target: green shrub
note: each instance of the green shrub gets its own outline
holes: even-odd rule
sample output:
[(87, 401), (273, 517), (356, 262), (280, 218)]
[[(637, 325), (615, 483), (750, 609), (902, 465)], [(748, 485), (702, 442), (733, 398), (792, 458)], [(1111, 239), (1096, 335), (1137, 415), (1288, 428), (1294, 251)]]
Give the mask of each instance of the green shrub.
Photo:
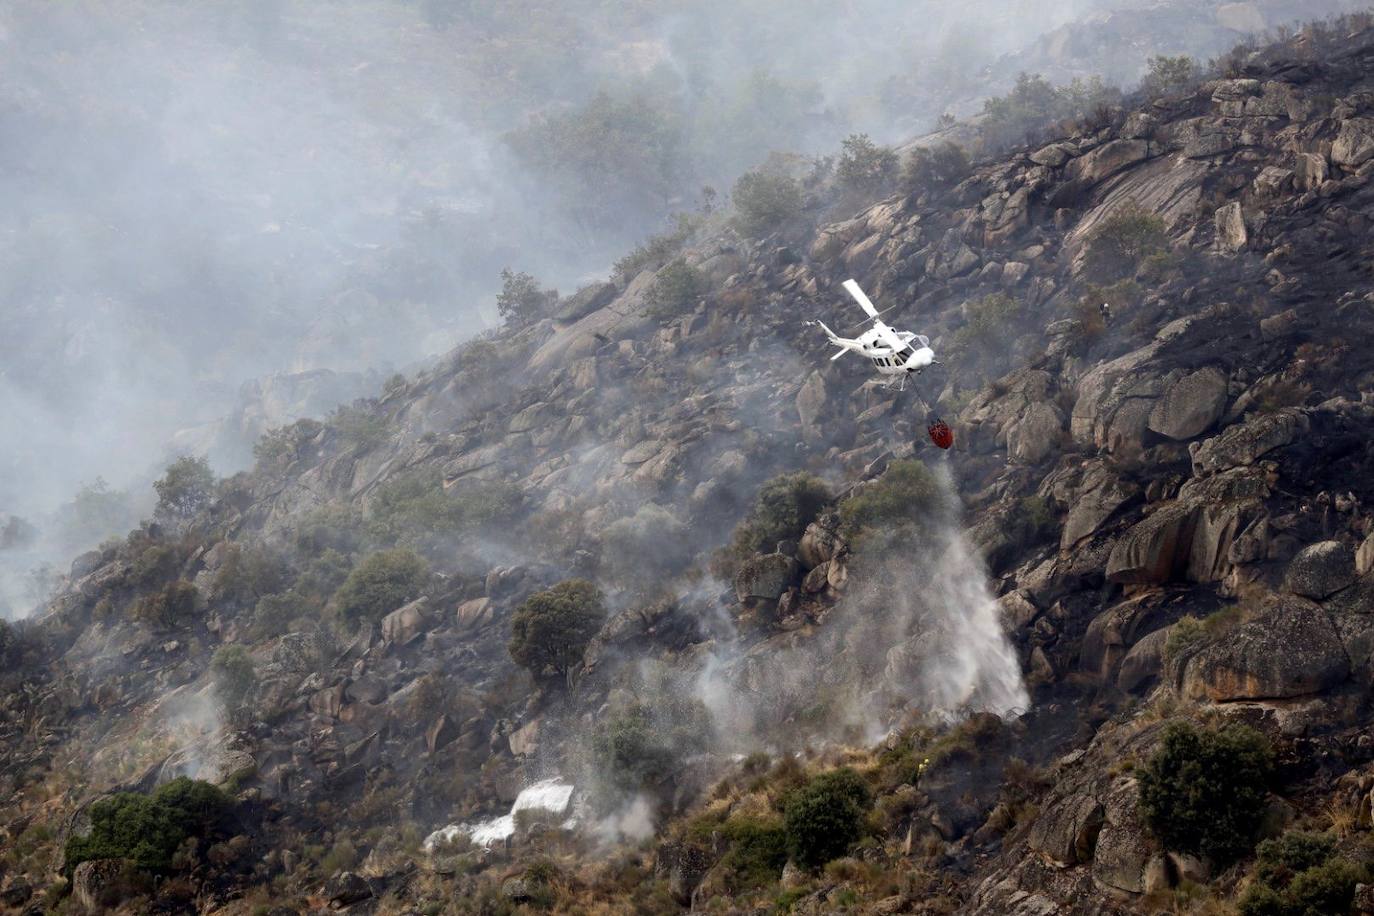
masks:
[(205, 458), (184, 455), (168, 466), (163, 477), (154, 482), (153, 486), (158, 495), (158, 501), (155, 513), (156, 517), (174, 522), (186, 522), (208, 505), (214, 494), (215, 478)]
[(1169, 659), (1176, 659), (1193, 647), (1208, 641), (1213, 641), (1245, 620), (1245, 611), (1239, 605), (1232, 605), (1216, 611), (1201, 620), (1192, 615), (1185, 615), (1176, 622), (1167, 637), (1164, 649), (1164, 658)]
[(328, 418), (328, 425), (336, 429), (342, 441), (349, 446), (360, 449), (372, 448), (387, 440), (388, 426), (386, 419), (365, 401), (358, 401), (351, 405), (339, 406)]
[(803, 207), (803, 196), (800, 184), (782, 171), (768, 168), (760, 168), (745, 173), (735, 183), (732, 194), (736, 211), (735, 222), (741, 233), (752, 238), (761, 238), (779, 230), (799, 216)]
[(1238, 910), (1242, 916), (1341, 916), (1349, 912), (1356, 884), (1369, 880), (1370, 868), (1341, 857), (1333, 857), (1336, 842), (1328, 835), (1289, 831), (1280, 837), (1264, 841), (1258, 848), (1254, 880), (1239, 901)]
[(1166, 95), (1181, 92), (1191, 88), (1198, 81), (1198, 68), (1196, 63), (1191, 57), (1184, 55), (1175, 56), (1155, 55), (1148, 61), (1148, 72), (1142, 83), (1142, 88), (1151, 96)]
[(460, 535), (475, 532), (495, 523), (508, 521), (522, 504), (522, 494), (516, 486), (497, 482), (484, 482), (479, 486), (444, 488), (440, 472), (435, 469), (413, 471), (398, 476), (380, 486), (370, 506), (366, 525), (368, 533), (378, 543), (400, 545), (429, 550), (443, 547)]
[(941, 506), (943, 496), (939, 483), (932, 472), (920, 461), (908, 459), (893, 462), (879, 479), (840, 503), (841, 532), (849, 539), (858, 539), (864, 532), (880, 529), (889, 529), (915, 524)]
[(645, 297), (647, 315), (662, 320), (668, 319), (684, 313), (692, 309), (707, 289), (706, 277), (696, 268), (688, 265), (685, 261), (679, 259), (671, 262), (660, 270)]
[(169, 546), (161, 544), (155, 544), (142, 550), (132, 564), (129, 577), (129, 584), (136, 587), (145, 587), (165, 582), (174, 576), (181, 562), (181, 558), (176, 550)]
[(1004, 96), (990, 98), (984, 101), (984, 117), (980, 127), (985, 145), (995, 148), (1025, 142), (1055, 121), (1086, 117), (1118, 100), (1119, 91), (1105, 85), (1100, 78), (1085, 80), (1077, 79), (1066, 85), (1055, 87), (1039, 74), (1021, 73), (1011, 91)]
[(287, 583), (288, 569), (278, 556), (260, 547), (231, 544), (226, 548), (224, 557), (216, 572), (211, 591), (212, 600), (237, 607), (254, 607), (263, 596), (280, 591)]
[(600, 769), (614, 787), (624, 792), (635, 792), (659, 787), (672, 778), (679, 760), (666, 737), (651, 721), (648, 708), (638, 703), (612, 717), (594, 741), (594, 748)]
[(323, 424), (318, 421), (310, 419), (302, 419), (290, 424), (269, 430), (261, 435), (254, 445), (254, 458), (259, 468), (274, 467), (284, 467), (296, 459), (308, 443), (316, 437), (323, 428)]
[(249, 622), (249, 631), (255, 639), (265, 639), (282, 635), (292, 630), (292, 623), (319, 609), (319, 605), (313, 605), (293, 588), (281, 593), (262, 597), (255, 606)]
[(571, 579), (535, 594), (522, 603), (512, 616), (512, 634), (508, 649), (513, 659), (539, 678), (549, 669), (563, 677), (582, 660), (587, 645), (600, 628), (606, 616), (602, 595), (592, 583), (582, 579)]
[(802, 867), (815, 868), (846, 854), (862, 836), (865, 817), (872, 804), (871, 793), (856, 772), (848, 768), (840, 768), (814, 777), (788, 797), (784, 806), (784, 824), (788, 854)]
[(608, 524), (601, 536), (601, 565), (615, 581), (624, 585), (652, 586), (683, 571), (693, 558), (693, 547), (687, 526), (670, 512), (653, 503), (645, 503), (633, 515)]
[(210, 668), (217, 695), (227, 709), (236, 711), (242, 708), (257, 686), (257, 677), (253, 661), (244, 647), (236, 644), (219, 647), (213, 656)]
[(993, 293), (964, 305), (965, 323), (953, 336), (955, 345), (957, 349), (1005, 347), (1009, 342), (1008, 326), (1017, 318), (1020, 308), (1016, 301), (1004, 293)]
[(764, 483), (749, 514), (734, 533), (734, 552), (742, 557), (759, 552), (771, 552), (779, 541), (799, 539), (809, 525), (833, 498), (827, 485), (816, 476), (804, 471), (776, 476)]
[(1142, 769), (1139, 778), (1141, 812), (1149, 828), (1168, 849), (1203, 855), (1223, 867), (1250, 851), (1264, 817), (1266, 796), (1273, 766), (1272, 751), (1263, 736), (1247, 726), (1230, 725), (1218, 730), (1199, 730), (1186, 723), (1173, 723), (1166, 729), (1161, 745)]
[(726, 873), (726, 887), (733, 894), (744, 893), (771, 885), (778, 880), (788, 857), (787, 833), (783, 823), (776, 819), (765, 819), (737, 816), (726, 820), (720, 827), (720, 833), (730, 846), (720, 861)]
[(429, 568), (422, 558), (409, 549), (394, 549), (374, 553), (362, 561), (350, 574), (334, 595), (337, 611), (349, 625), (376, 622), (387, 614), (420, 596), (429, 581)]
[(928, 189), (937, 190), (950, 187), (964, 180), (973, 170), (966, 152), (960, 147), (950, 142), (943, 142), (931, 147), (922, 147), (915, 150), (909, 156), (902, 175), (902, 186), (907, 193), (914, 194)]
[(836, 165), (836, 179), (841, 188), (868, 193), (876, 192), (891, 184), (897, 177), (899, 169), (899, 160), (895, 151), (888, 147), (876, 145), (865, 133), (851, 135), (842, 141), (842, 150)]
[(194, 616), (199, 604), (199, 595), (194, 585), (186, 580), (175, 580), (164, 586), (161, 590), (141, 597), (135, 601), (130, 612), (134, 619), (147, 625), (170, 629), (188, 623)]
[(644, 270), (658, 270), (677, 254), (696, 231), (699, 219), (687, 214), (678, 214), (676, 228), (669, 232), (652, 236), (614, 264), (613, 272), (623, 283), (631, 280)]
[(496, 299), (498, 314), (508, 324), (516, 327), (532, 323), (547, 314), (558, 299), (557, 290), (544, 290), (532, 275), (522, 272), (514, 272), (507, 268), (501, 271), (502, 289)]
[(1166, 252), (1168, 248), (1167, 226), (1163, 218), (1130, 201), (1100, 223), (1090, 235), (1084, 249), (1084, 272), (1087, 279), (1095, 283), (1113, 283), (1132, 278), (1148, 259)]
[(1285, 887), (1298, 873), (1327, 862), (1334, 850), (1336, 842), (1332, 836), (1293, 830), (1285, 833), (1279, 837), (1268, 839), (1260, 843), (1257, 849), (1256, 879), (1276, 887)]
[(228, 809), (230, 802), (223, 792), (211, 784), (181, 777), (162, 786), (151, 796), (134, 793), (121, 793), (96, 801), (90, 809), (91, 830), (86, 836), (69, 838), (65, 848), (65, 866), (68, 876), (82, 861), (107, 858), (127, 858), (143, 869), (165, 872), (171, 868), (174, 853), (186, 838), (207, 836)]

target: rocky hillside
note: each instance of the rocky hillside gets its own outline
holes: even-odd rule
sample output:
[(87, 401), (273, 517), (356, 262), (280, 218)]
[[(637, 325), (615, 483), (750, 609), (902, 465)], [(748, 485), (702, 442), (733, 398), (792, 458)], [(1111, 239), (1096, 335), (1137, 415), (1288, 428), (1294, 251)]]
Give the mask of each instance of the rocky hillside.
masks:
[[(852, 212), (824, 180), (809, 183), (804, 215), (747, 238), (719, 213), (630, 255), (612, 278), (558, 301), (548, 316), (464, 346), (436, 367), (318, 423), (306, 420), (263, 437), (253, 472), (211, 482), (191, 462), (168, 470), (157, 521), (78, 559), (41, 619), (3, 631), (0, 902), (17, 912), (381, 913), (642, 912), (946, 913), (1371, 912), (1374, 641), (1373, 361), (1362, 341), (1374, 328), (1374, 29), (1357, 17), (1257, 52), (1196, 88), (1103, 113), (1062, 139), (966, 169), (918, 168), (903, 192)], [(838, 285), (852, 275), (904, 327), (930, 334), (942, 363), (901, 391), (879, 387), (857, 358), (834, 361), (809, 317), (848, 330), (856, 317)], [(955, 448), (943, 453), (924, 434), (930, 413), (954, 427)]]

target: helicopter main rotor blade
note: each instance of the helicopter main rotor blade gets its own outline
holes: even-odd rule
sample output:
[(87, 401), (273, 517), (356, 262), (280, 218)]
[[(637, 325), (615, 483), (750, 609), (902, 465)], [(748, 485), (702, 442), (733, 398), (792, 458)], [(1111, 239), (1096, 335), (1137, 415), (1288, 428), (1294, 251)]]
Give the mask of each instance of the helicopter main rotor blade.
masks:
[(843, 282), (843, 287), (858, 303), (863, 310), (872, 318), (878, 318), (879, 312), (855, 280), (851, 278)]

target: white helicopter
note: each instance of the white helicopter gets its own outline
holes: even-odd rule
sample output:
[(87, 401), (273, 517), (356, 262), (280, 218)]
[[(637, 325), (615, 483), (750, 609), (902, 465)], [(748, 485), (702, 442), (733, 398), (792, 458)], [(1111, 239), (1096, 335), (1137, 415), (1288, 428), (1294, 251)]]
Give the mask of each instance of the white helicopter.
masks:
[(871, 359), (878, 373), (888, 379), (888, 385), (898, 380), (902, 391), (908, 376), (919, 374), (927, 367), (938, 362), (926, 336), (906, 331), (897, 331), (881, 321), (879, 312), (855, 280), (849, 279), (843, 282), (844, 289), (853, 297), (867, 314), (873, 326), (855, 339), (840, 337), (821, 321), (817, 320), (806, 323), (817, 325), (825, 332), (831, 342), (842, 349), (830, 358), (835, 361), (849, 351)]

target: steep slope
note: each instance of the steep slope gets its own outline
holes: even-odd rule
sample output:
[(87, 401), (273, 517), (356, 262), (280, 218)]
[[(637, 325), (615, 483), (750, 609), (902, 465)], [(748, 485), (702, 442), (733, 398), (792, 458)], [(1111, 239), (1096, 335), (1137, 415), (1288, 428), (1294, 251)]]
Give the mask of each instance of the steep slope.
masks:
[[(221, 483), (209, 505), (80, 558), (44, 616), (4, 645), (5, 904), (40, 911), (43, 887), (57, 900), (63, 843), (84, 832), (93, 801), (119, 788), (146, 792), (180, 774), (230, 785), (233, 810), (153, 888), (106, 882), (92, 864), (73, 875), (77, 900), (123, 897), (130, 911), (248, 912), (254, 907), (501, 912), (515, 906), (649, 913), (696, 904), (749, 913), (784, 902), (795, 912), (1155, 913), (1182, 888), (1225, 899), (1244, 876), (1163, 847), (1136, 812), (1137, 775), (1171, 721), (1251, 723), (1277, 750), (1273, 822), (1311, 824), (1327, 808), (1353, 839), (1369, 828), (1371, 644), (1370, 356), (1374, 125), (1374, 32), (1358, 19), (1255, 53), (1233, 74), (1111, 116), (1097, 128), (975, 168), (951, 187), (926, 185), (829, 222), (827, 190), (813, 189), (808, 218), (752, 241), (709, 219), (682, 247), (559, 302), (555, 316), (463, 347), (440, 365), (322, 424), (305, 421), (264, 438), (255, 471)], [(758, 873), (741, 866), (745, 822), (767, 838), (806, 772), (853, 764), (879, 801), (852, 856), (815, 873), (766, 855)], [(875, 387), (860, 360), (835, 361), (806, 318), (851, 326), (838, 284), (854, 275), (878, 302), (905, 304), (892, 321), (930, 333), (944, 363), (903, 392)], [(597, 583), (609, 616), (577, 658), (520, 668), (507, 646), (528, 597), (575, 576)], [(431, 830), (505, 813), (523, 788), (554, 775), (578, 786), (574, 829), (557, 812), (513, 818), (514, 840), (496, 850), (424, 850)], [(672, 304), (654, 291), (674, 258), (697, 270), (704, 292)], [(927, 403), (955, 426), (956, 448), (946, 455), (925, 439)], [(235, 689), (224, 645), (246, 646), (251, 684)], [(433, 575), (403, 576), (413, 549)]]

